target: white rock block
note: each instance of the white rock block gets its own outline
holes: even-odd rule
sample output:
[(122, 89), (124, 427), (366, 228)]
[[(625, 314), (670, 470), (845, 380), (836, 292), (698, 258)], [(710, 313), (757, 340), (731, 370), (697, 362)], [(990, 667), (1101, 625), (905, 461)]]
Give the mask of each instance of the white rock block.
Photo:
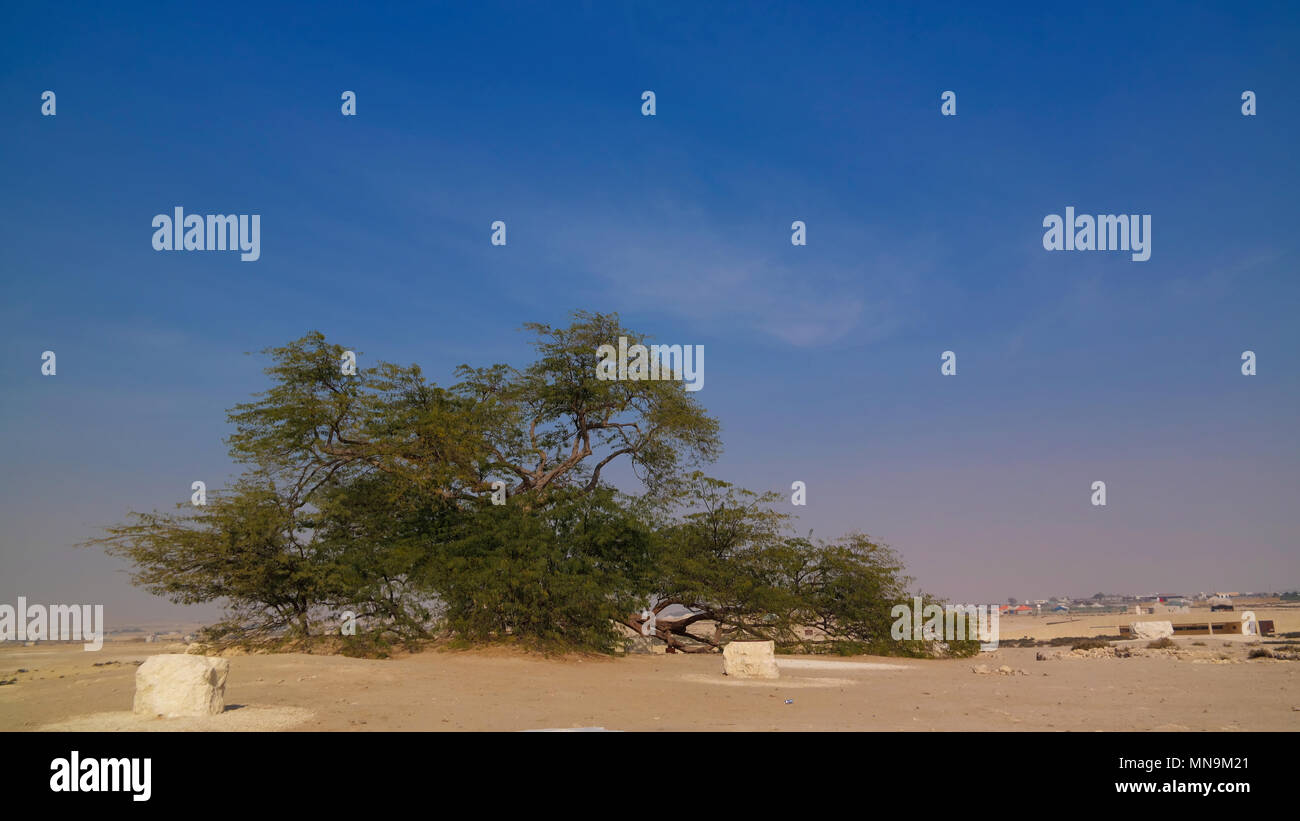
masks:
[(724, 674), (738, 678), (751, 678), (774, 679), (780, 677), (774, 655), (774, 641), (736, 641), (725, 645), (723, 650)]
[(133, 712), (142, 715), (172, 717), (218, 715), (224, 710), (224, 691), (230, 665), (228, 659), (182, 654), (160, 654), (149, 658), (137, 670)]
[(1135, 639), (1156, 639), (1175, 636), (1172, 621), (1145, 621), (1130, 623), (1131, 636)]

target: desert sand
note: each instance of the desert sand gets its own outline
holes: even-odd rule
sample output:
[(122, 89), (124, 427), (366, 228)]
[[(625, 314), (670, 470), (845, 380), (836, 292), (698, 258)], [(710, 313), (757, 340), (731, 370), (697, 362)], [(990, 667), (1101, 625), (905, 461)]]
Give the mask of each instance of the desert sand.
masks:
[(108, 641), (100, 652), (84, 652), (76, 645), (0, 646), (0, 681), (17, 680), (0, 688), (0, 730), (267, 730), (312, 731), (387, 730), (508, 731), (597, 727), (626, 731), (995, 730), (1093, 730), (1300, 731), (1300, 661), (1246, 658), (1254, 639), (1177, 639), (1177, 651), (1147, 651), (1129, 658), (1087, 657), (1064, 648), (1004, 648), (971, 659), (925, 660), (868, 657), (780, 656), (781, 678), (775, 681), (744, 681), (725, 678), (718, 655), (633, 655), (625, 657), (546, 657), (503, 648), (465, 651), (433, 650), (379, 661), (301, 654), (233, 656), (223, 715), (198, 719), (148, 719), (130, 714), (136, 663), (169, 647), (137, 641)]

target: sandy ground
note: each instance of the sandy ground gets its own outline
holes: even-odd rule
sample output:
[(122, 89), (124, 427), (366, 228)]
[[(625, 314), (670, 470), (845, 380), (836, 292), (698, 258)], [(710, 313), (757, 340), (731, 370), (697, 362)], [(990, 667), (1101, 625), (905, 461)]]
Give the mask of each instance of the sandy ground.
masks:
[[(140, 642), (109, 642), (95, 654), (65, 644), (30, 647), (0, 644), (0, 681), (18, 679), (0, 688), (0, 730), (486, 730), (509, 731), (597, 726), (629, 731), (754, 730), (1239, 730), (1300, 731), (1300, 661), (1247, 660), (1248, 640), (1180, 639), (1181, 654), (1161, 651), (1130, 658), (1059, 658), (1038, 661), (1036, 649), (1005, 648), (967, 660), (782, 657), (782, 678), (776, 681), (738, 681), (722, 676), (720, 656), (636, 655), (619, 658), (547, 658), (508, 650), (432, 651), (382, 661), (299, 654), (233, 656), (223, 715), (201, 719), (145, 719), (130, 714), (135, 663), (168, 647)], [(997, 674), (1000, 665), (1025, 673)]]

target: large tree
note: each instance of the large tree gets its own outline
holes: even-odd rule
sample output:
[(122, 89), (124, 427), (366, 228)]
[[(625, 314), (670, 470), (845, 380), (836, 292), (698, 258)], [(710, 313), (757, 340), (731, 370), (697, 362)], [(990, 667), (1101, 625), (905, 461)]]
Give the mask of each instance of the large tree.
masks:
[[(858, 533), (831, 542), (796, 535), (772, 495), (754, 494), (697, 472), (720, 451), (717, 425), (680, 380), (599, 379), (597, 351), (604, 345), (645, 344), (614, 315), (578, 313), (566, 328), (530, 323), (537, 357), (527, 366), (460, 367), (450, 388), (427, 381), (419, 367), (382, 362), (352, 372), (350, 352), (316, 332), (267, 352), (271, 387), (230, 411), (229, 453), (248, 470), (204, 507), (138, 515), (94, 541), (133, 562), (136, 582), (177, 602), (226, 601), (230, 611), (216, 634), (306, 636), (351, 610), (368, 636), (419, 637), (440, 630), (467, 641), (515, 640), (552, 647), (610, 650), (620, 639), (614, 625), (650, 632), (676, 652), (710, 651), (733, 639), (771, 639), (787, 650), (911, 652), (889, 642), (891, 605), (905, 599), (908, 581), (894, 552)], [(637, 487), (612, 488), (605, 468), (625, 460)]]

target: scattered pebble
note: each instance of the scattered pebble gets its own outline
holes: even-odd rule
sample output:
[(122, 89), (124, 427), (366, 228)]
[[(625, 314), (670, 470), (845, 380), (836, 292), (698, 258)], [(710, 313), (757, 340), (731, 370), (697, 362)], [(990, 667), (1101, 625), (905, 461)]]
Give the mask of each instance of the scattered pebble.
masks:
[(1013, 668), (1007, 665), (1002, 665), (995, 669), (990, 669), (985, 665), (977, 665), (972, 668), (972, 672), (982, 675), (1005, 675), (1009, 676), (1018, 675), (1028, 675), (1027, 671)]

